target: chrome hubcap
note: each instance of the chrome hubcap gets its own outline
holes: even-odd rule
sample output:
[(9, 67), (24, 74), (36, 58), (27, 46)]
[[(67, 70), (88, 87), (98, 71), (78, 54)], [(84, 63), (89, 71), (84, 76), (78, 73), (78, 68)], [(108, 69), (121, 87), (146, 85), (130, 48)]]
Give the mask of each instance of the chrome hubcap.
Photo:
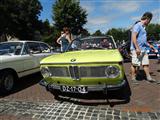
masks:
[(7, 91), (10, 91), (12, 88), (14, 83), (14, 79), (12, 75), (7, 75), (4, 80), (4, 86)]

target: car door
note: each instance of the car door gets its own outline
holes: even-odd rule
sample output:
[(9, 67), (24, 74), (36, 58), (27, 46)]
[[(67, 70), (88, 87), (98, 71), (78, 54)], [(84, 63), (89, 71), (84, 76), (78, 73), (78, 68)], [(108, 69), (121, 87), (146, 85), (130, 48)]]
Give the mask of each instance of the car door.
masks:
[(40, 61), (44, 58), (52, 54), (52, 52), (48, 45), (44, 43), (40, 42), (28, 42), (28, 46), (31, 52), (30, 52), (35, 58), (36, 56), (36, 62), (37, 64), (35, 65), (40, 66)]
[(53, 52), (50, 46), (45, 43), (40, 43), (39, 42), (42, 53), (42, 58), (46, 57), (53, 54)]
[(23, 69), (23, 73), (20, 75), (23, 76), (34, 73), (39, 71), (39, 64), (37, 58), (37, 56), (33, 54), (35, 53), (32, 51), (32, 47), (34, 47), (34, 45), (32, 45), (32, 42), (25, 42), (24, 47), (22, 52), (23, 60), (23, 65), (22, 63)]
[(32, 57), (34, 57), (34, 62), (36, 67), (39, 67), (40, 66), (40, 62), (39, 62), (42, 58), (42, 52), (40, 48), (40, 46), (38, 42), (29, 42), (27, 43), (28, 45), (29, 52)]
[[(36, 43), (38, 48), (38, 50), (39, 50), (41, 51), (36, 54), (34, 55), (36, 55), (38, 59), (38, 63), (40, 63), (41, 60), (46, 57), (52, 54), (53, 54), (53, 53), (50, 47), (46, 44), (42, 42), (38, 42), (40, 43)], [(38, 46), (39, 44), (39, 48)]]

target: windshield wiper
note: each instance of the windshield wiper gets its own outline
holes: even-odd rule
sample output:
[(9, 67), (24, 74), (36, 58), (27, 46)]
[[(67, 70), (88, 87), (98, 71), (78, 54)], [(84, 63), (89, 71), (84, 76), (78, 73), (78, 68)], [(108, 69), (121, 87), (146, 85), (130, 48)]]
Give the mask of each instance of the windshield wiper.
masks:
[(105, 48), (99, 47), (93, 47), (89, 46), (91, 47), (87, 47), (84, 49), (103, 49)]

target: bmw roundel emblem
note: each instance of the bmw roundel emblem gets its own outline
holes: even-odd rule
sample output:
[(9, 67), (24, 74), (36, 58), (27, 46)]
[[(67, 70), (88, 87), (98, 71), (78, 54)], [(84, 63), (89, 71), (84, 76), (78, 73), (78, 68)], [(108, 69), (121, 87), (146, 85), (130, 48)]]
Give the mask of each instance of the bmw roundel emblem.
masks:
[(75, 62), (77, 60), (75, 59), (71, 59), (71, 62)]

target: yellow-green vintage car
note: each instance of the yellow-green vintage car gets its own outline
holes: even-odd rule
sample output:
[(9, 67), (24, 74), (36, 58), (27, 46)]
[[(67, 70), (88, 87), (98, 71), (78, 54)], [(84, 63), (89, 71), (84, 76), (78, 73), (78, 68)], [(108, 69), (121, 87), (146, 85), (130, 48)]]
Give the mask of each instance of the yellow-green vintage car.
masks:
[(67, 50), (63, 53), (58, 54), (50, 56), (44, 59), (40, 62), (41, 68), (40, 66), (41, 72), (44, 78), (40, 83), (40, 84), (44, 86), (50, 91), (57, 91), (57, 90), (63, 93), (65, 92), (76, 93), (85, 94), (94, 91), (103, 91), (107, 93), (107, 90), (113, 90), (121, 88), (125, 86), (127, 82), (126, 79), (124, 72), (123, 65), (123, 59), (120, 53), (117, 48), (116, 44), (112, 36), (103, 36), (99, 37), (88, 37), (76, 39), (70, 44)]

